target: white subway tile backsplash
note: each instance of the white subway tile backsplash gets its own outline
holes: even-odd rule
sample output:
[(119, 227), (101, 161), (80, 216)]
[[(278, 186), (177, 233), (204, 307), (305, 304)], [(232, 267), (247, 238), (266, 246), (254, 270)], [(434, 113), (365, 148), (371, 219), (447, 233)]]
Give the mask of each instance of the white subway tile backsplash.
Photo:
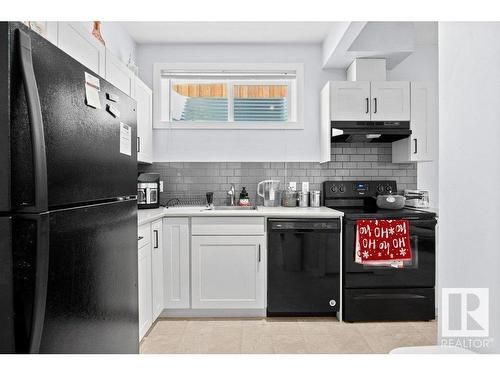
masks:
[(299, 184), (304, 181), (309, 181), (311, 190), (321, 190), (323, 180), (344, 180), (353, 179), (376, 180), (390, 179), (396, 180), (399, 190), (416, 188), (416, 180), (417, 172), (415, 164), (392, 164), (391, 144), (352, 143), (354, 144), (332, 144), (332, 162), (325, 163), (299, 162), (226, 162), (211, 163), (169, 162), (155, 163), (150, 166), (139, 165), (140, 170), (146, 172), (156, 172), (161, 174), (161, 178), (164, 182), (164, 191), (161, 195), (161, 201), (164, 205), (170, 198), (186, 196), (204, 196), (207, 191), (214, 191), (215, 204), (227, 204), (227, 191), (231, 183), (235, 185), (237, 198), (243, 186), (245, 186), (253, 203), (256, 199), (256, 188), (259, 181), (269, 179), (280, 179), (283, 188), (290, 181), (295, 181)]

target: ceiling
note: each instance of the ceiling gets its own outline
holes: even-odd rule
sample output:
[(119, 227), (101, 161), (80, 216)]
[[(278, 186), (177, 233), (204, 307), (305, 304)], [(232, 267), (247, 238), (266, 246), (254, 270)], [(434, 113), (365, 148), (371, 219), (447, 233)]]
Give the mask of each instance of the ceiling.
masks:
[(119, 22), (138, 44), (169, 43), (321, 43), (337, 23), (333, 22)]

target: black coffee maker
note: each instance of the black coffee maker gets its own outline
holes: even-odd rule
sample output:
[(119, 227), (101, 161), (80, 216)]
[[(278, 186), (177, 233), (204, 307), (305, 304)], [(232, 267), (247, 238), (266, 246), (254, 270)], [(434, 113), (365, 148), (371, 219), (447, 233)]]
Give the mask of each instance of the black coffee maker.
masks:
[(140, 173), (138, 177), (138, 196), (137, 200), (139, 209), (154, 208), (159, 208), (160, 200), (159, 193), (160, 195), (160, 175), (157, 173)]

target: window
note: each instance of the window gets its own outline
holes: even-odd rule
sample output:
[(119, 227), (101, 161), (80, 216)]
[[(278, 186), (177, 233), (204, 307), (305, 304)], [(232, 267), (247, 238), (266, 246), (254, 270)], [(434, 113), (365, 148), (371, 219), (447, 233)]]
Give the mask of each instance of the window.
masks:
[(298, 64), (291, 65), (275, 64), (198, 64), (155, 64), (155, 95), (159, 111), (156, 112), (155, 127), (182, 128), (190, 129), (195, 128), (207, 129), (211, 128), (234, 129), (262, 128), (277, 129), (293, 129), (302, 128), (301, 119), (302, 102), (298, 99), (302, 91), (302, 66)]

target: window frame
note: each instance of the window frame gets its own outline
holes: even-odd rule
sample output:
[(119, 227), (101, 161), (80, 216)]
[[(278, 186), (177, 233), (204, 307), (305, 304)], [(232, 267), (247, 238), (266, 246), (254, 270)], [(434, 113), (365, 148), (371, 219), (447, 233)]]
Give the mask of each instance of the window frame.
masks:
[[(303, 117), (304, 85), (304, 68), (302, 63), (254, 63), (250, 64), (244, 63), (155, 63), (153, 68), (154, 92), (154, 115), (153, 128), (158, 129), (224, 129), (228, 130), (235, 129), (267, 129), (271, 130), (292, 129), (304, 129)], [(222, 122), (204, 121), (171, 121), (170, 114), (170, 101), (171, 81), (162, 80), (162, 72), (166, 70), (183, 70), (221, 70), (250, 71), (254, 72), (274, 70), (279, 71), (295, 71), (295, 95), (288, 94), (291, 98), (288, 111), (289, 121), (226, 121)], [(236, 79), (228, 81), (228, 91), (229, 111), (232, 111), (233, 85), (242, 83), (251, 84), (277, 82), (272, 80), (258, 79), (251, 83), (247, 80)], [(233, 118), (228, 111), (228, 119)], [(169, 121), (161, 120), (168, 117)]]

